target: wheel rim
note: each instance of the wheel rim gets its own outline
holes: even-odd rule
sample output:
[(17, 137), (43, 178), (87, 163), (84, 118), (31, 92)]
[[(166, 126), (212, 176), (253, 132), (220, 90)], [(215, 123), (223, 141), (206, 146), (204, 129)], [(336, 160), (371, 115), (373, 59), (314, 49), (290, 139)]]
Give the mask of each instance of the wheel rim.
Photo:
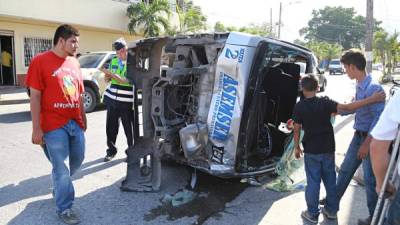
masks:
[(93, 99), (91, 95), (87, 92), (84, 92), (83, 96), (84, 98), (84, 108), (87, 109), (93, 104)]

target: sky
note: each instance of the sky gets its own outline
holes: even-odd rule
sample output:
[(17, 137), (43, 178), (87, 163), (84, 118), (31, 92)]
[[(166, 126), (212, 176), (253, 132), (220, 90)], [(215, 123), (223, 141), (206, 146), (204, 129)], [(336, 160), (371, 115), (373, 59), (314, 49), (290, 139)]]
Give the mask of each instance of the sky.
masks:
[[(207, 17), (207, 22), (212, 29), (216, 21), (221, 21), (224, 25), (240, 27), (253, 23), (259, 24), (270, 21), (270, 10), (272, 7), (272, 17), (273, 23), (277, 23), (279, 16), (279, 3), (282, 2), (282, 17), (281, 39), (291, 41), (297, 39), (301, 39), (298, 32), (301, 28), (306, 27), (308, 22), (312, 17), (311, 13), (313, 9), (321, 9), (327, 6), (332, 6), (353, 7), (358, 15), (366, 16), (366, 4), (367, 0), (282, 0), (280, 1), (268, 0), (193, 0), (194, 4), (200, 6), (203, 12)], [(400, 0), (374, 0), (374, 18), (382, 22), (382, 27), (391, 34), (396, 30), (400, 31)]]

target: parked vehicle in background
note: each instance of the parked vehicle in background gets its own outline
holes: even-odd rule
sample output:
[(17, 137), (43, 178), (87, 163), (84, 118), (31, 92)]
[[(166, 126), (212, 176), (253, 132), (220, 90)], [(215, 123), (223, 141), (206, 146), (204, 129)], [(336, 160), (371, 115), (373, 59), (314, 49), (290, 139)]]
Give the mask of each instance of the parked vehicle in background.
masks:
[[(319, 87), (319, 92), (324, 92), (326, 88), (327, 84), (327, 80), (324, 74), (324, 70), (321, 70), (321, 68), (315, 68), (315, 72), (316, 71), (314, 75), (315, 75), (318, 81)], [(295, 63), (298, 64), (300, 67), (300, 76), (301, 78), (308, 74), (306, 74), (306, 63), (300, 62)], [(300, 83), (299, 84), (299, 92), (301, 92), (302, 91)]]
[(274, 39), (234, 32), (229, 33), (201, 34), (173, 37), (158, 37), (141, 40), (129, 45), (127, 78), (135, 84), (136, 91), (141, 90), (142, 102), (137, 101), (139, 94), (135, 94), (134, 108), (135, 120), (135, 145), (128, 149), (128, 164), (126, 180), (122, 182), (121, 190), (140, 191), (154, 191), (160, 189), (162, 174), (161, 159), (171, 159), (215, 176), (226, 178), (233, 177), (252, 177), (275, 170), (276, 161), (283, 153), (291, 136), (282, 126), (291, 118), (293, 109), (298, 97), (298, 87), (301, 74), (317, 74), (317, 59), (311, 50), (298, 45)]
[(382, 63), (375, 63), (377, 64), (373, 64), (372, 67), (373, 70), (382, 71), (383, 71), (383, 67)]
[(329, 73), (330, 75), (335, 74), (344, 74), (344, 69), (339, 59), (332, 59), (329, 63), (328, 67)]
[(99, 70), (101, 68), (108, 68), (112, 58), (116, 56), (115, 52), (111, 51), (101, 51), (97, 52), (92, 52), (81, 55), (78, 59), (80, 64), (84, 82), (85, 89), (84, 96), (84, 106), (86, 112), (92, 112), (98, 104), (102, 102), (102, 97), (107, 85), (104, 79), (104, 73)]

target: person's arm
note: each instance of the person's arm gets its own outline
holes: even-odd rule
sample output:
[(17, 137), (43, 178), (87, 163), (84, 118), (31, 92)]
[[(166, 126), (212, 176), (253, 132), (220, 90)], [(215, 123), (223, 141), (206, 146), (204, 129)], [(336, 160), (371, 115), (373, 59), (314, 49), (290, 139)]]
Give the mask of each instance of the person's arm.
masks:
[(376, 181), (376, 192), (379, 193), (383, 184), (384, 180), (388, 167), (390, 157), (388, 153), (388, 151), (391, 141), (389, 140), (379, 140), (372, 138), (370, 145), (371, 162)]
[(301, 124), (295, 123), (294, 124), (294, 142), (295, 152), (295, 156), (297, 159), (301, 157), (303, 152), (301, 148), (300, 147), (300, 138)]
[(116, 74), (110, 73), (112, 72), (106, 69), (102, 68), (100, 70), (105, 73), (105, 78), (107, 79), (111, 79), (111, 78), (116, 80), (120, 83), (127, 84), (129, 84), (129, 80)]
[(373, 138), (369, 135), (367, 135), (367, 136), (364, 140), (362, 144), (360, 145), (357, 156), (360, 160), (364, 159), (368, 156), (370, 144), (372, 139)]
[(340, 102), (337, 106), (337, 109), (339, 112), (344, 111), (354, 111), (357, 109), (372, 103), (385, 101), (386, 95), (384, 91), (376, 91), (378, 92), (374, 92), (370, 97), (360, 100), (351, 103), (345, 104), (340, 104)]
[(40, 126), (40, 120), (41, 100), (41, 92), (31, 87), (30, 90), (30, 105), (32, 121), (32, 143), (41, 145), (44, 144), (43, 137), (43, 132)]
[[(371, 115), (373, 115), (372, 121), (368, 130), (368, 133), (374, 128), (381, 114), (384, 109), (384, 104), (374, 104), (368, 107), (368, 109)], [(364, 159), (369, 154), (369, 150), (371, 139), (372, 141), (372, 136), (369, 134), (361, 145), (358, 152), (358, 158), (360, 159)], [(381, 92), (384, 90), (379, 86), (372, 86), (370, 90), (370, 93), (374, 92), (373, 93), (370, 98), (376, 94), (377, 91)]]
[(81, 95), (80, 100), (80, 109), (83, 122), (84, 126), (83, 130), (86, 131), (87, 127), (87, 121), (86, 114), (84, 106), (84, 99), (83, 95)]

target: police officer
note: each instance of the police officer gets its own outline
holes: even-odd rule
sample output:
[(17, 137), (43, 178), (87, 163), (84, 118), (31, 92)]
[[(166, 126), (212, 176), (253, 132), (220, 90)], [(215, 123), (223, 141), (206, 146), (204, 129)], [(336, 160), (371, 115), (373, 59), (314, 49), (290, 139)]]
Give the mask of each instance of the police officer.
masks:
[(108, 148), (104, 160), (106, 162), (111, 160), (117, 153), (116, 143), (119, 127), (119, 120), (121, 119), (127, 141), (128, 148), (133, 145), (133, 122), (134, 118), (133, 109), (133, 87), (129, 82), (126, 76), (127, 44), (123, 38), (119, 38), (114, 42), (113, 46), (118, 56), (113, 58), (109, 67), (108, 70), (102, 69), (105, 74), (106, 81), (110, 81), (111, 83), (105, 92), (103, 102), (105, 103), (107, 110), (106, 128), (107, 140), (107, 144)]

